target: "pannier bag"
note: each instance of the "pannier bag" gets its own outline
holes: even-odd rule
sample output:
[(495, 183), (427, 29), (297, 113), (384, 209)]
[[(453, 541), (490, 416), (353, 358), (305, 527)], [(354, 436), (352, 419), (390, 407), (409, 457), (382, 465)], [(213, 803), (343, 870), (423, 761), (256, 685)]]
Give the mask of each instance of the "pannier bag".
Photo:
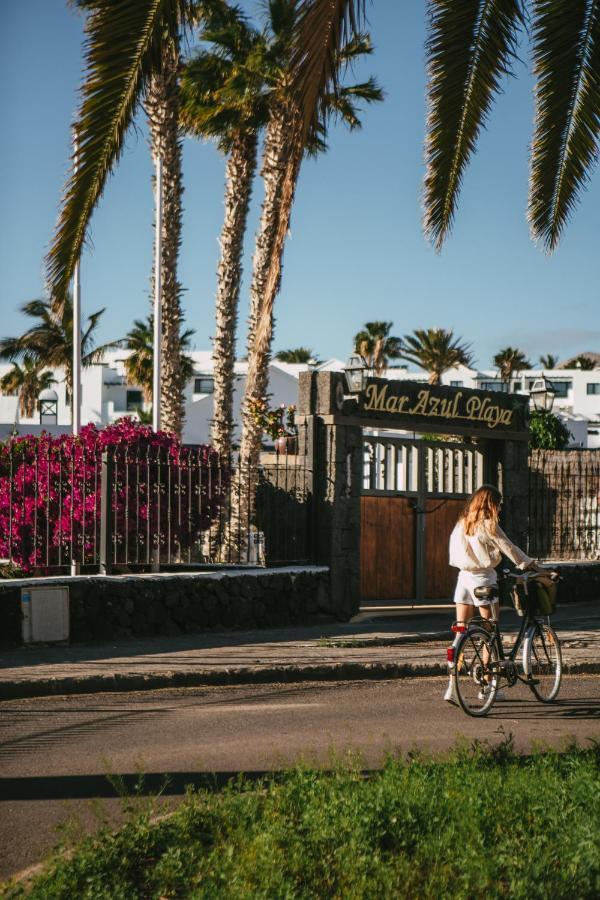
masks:
[(553, 614), (556, 608), (557, 580), (551, 573), (542, 572), (528, 579), (526, 584), (516, 584), (513, 590), (513, 603), (518, 614), (522, 616), (526, 608), (530, 615), (540, 615), (545, 616)]

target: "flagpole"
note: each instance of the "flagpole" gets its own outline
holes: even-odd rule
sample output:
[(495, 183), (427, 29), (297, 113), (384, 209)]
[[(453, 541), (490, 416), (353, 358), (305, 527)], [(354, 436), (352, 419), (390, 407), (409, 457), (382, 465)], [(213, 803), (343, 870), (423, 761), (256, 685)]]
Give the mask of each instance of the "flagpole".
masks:
[[(80, 262), (78, 257), (75, 263), (73, 272), (72, 299), (72, 393), (72, 432), (74, 436), (79, 436), (81, 425), (81, 294), (80, 271)], [(74, 131), (74, 168), (76, 173), (78, 168), (78, 142), (76, 133)]]
[(159, 151), (155, 160), (156, 171), (155, 186), (155, 249), (154, 274), (153, 338), (153, 379), (152, 402), (152, 427), (155, 432), (160, 430), (161, 420), (160, 409), (162, 315), (161, 303), (162, 297), (162, 230), (163, 208), (163, 175), (162, 158)]
[[(80, 270), (80, 254), (76, 259), (73, 271), (72, 294), (72, 369), (71, 402), (72, 434), (76, 437), (80, 435), (81, 421), (81, 293)], [(74, 129), (73, 134), (74, 158), (74, 171), (77, 172), (79, 161), (79, 148), (77, 134)], [(70, 567), (72, 576), (80, 575), (80, 563), (72, 557)], [(75, 549), (71, 547), (71, 555)]]

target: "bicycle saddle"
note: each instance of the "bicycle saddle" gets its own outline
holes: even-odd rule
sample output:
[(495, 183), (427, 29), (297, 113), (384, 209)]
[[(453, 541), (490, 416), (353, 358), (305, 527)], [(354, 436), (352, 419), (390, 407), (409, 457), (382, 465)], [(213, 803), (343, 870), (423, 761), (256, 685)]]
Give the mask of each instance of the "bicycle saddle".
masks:
[(484, 586), (476, 587), (473, 591), (474, 595), (477, 599), (491, 601), (497, 599), (499, 595), (499, 593), (497, 585), (493, 585), (491, 586)]

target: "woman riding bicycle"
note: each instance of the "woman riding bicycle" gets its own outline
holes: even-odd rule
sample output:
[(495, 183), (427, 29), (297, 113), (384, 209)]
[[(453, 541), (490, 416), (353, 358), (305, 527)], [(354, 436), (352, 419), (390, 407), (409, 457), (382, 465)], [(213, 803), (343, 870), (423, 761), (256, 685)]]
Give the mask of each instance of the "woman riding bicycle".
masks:
[[(475, 491), (466, 504), (450, 537), (449, 552), (449, 564), (459, 570), (454, 596), (457, 625), (466, 625), (473, 616), (477, 607), (483, 619), (498, 619), (499, 603), (496, 598), (477, 598), (473, 590), (480, 587), (496, 587), (497, 575), (495, 568), (501, 561), (502, 554), (506, 555), (518, 568), (524, 569), (535, 566), (535, 562), (518, 547), (510, 541), (499, 525), (499, 516), (502, 503), (502, 495), (494, 486), (484, 485)], [(454, 692), (454, 683), (452, 677), (443, 699), (449, 702), (457, 702)]]

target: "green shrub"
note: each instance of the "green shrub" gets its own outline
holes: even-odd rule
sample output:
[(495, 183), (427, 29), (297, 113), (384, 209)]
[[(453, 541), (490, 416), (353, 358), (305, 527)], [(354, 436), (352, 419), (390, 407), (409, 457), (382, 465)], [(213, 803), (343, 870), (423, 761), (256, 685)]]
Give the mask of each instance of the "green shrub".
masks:
[[(148, 814), (134, 818), (117, 832), (106, 831), (80, 845), (70, 857), (58, 857), (30, 889), (33, 900), (88, 900), (178, 897), (187, 898), (373, 898), (590, 898), (600, 896), (600, 747), (519, 757), (506, 742), (494, 750), (477, 745), (440, 762), (417, 756), (406, 762), (391, 759), (381, 771), (365, 777), (358, 768), (343, 768), (327, 773), (300, 768), (258, 784), (241, 781), (216, 794), (206, 791), (190, 794), (174, 814), (153, 824)], [(7, 889), (7, 898), (24, 896), (23, 887)]]
[(571, 438), (571, 433), (559, 418), (550, 412), (536, 411), (531, 412), (529, 430), (529, 444), (531, 449), (562, 450), (566, 448)]

